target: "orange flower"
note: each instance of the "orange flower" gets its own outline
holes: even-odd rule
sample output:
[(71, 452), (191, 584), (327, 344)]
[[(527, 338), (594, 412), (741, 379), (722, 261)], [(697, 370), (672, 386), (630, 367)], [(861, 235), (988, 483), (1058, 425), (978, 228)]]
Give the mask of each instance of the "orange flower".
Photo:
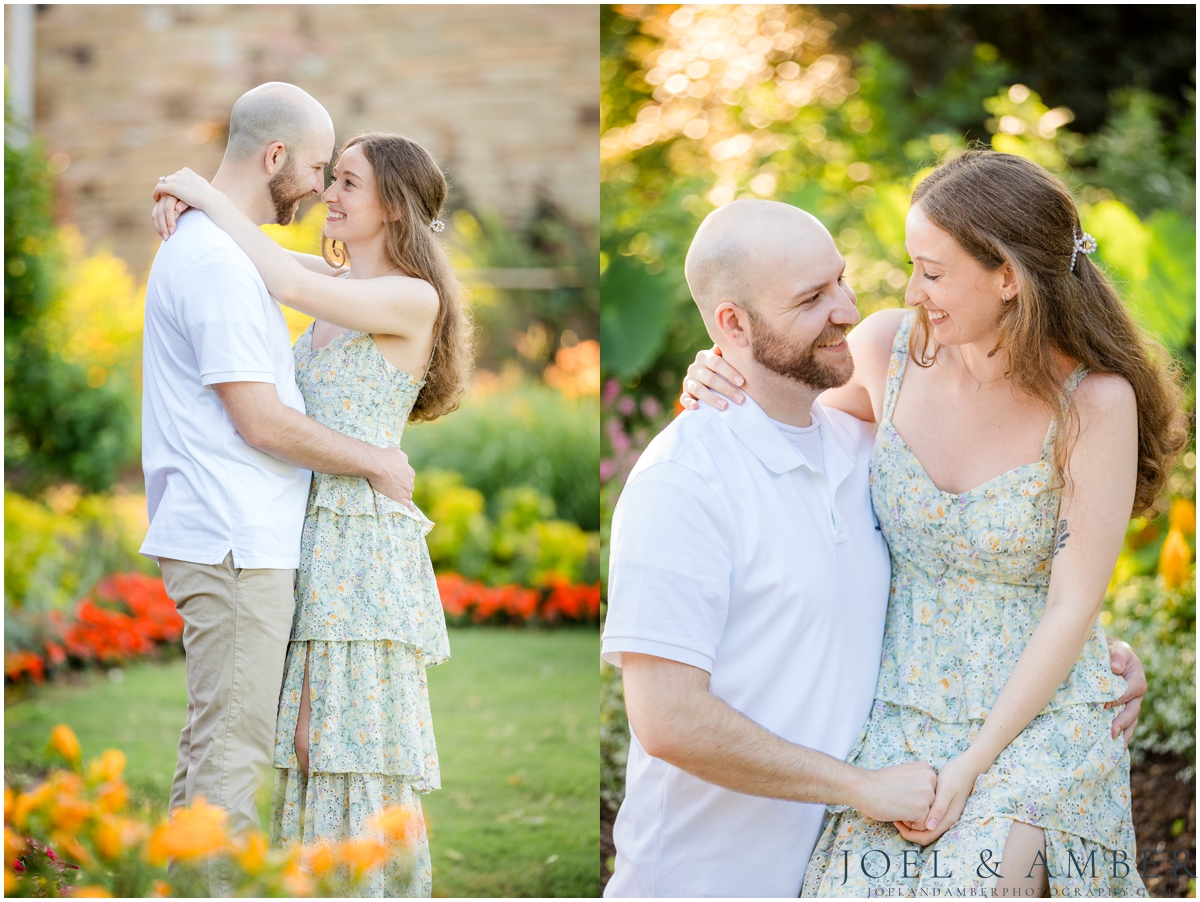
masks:
[(1173, 527), (1169, 532), (1162, 548), (1159, 563), (1159, 570), (1168, 588), (1177, 588), (1187, 581), (1191, 559), (1191, 550), (1181, 529)]
[(353, 867), (356, 877), (369, 870), (380, 865), (390, 857), (388, 848), (377, 840), (369, 838), (350, 840), (342, 844), (340, 851), (341, 858)]
[(374, 826), (383, 832), (393, 841), (408, 845), (415, 842), (420, 832), (420, 821), (410, 809), (399, 806), (394, 806), (383, 810), (374, 820)]
[(17, 795), (14, 803), (11, 821), (18, 829), (23, 829), (30, 813), (41, 808), (53, 796), (53, 789), (48, 782), (43, 782), (30, 792)]
[(242, 868), (252, 875), (260, 871), (266, 859), (267, 841), (260, 832), (254, 832), (247, 835), (244, 841), (244, 846), (237, 852), (237, 859)]
[(151, 838), (147, 850), (150, 863), (162, 865), (167, 859), (190, 860), (214, 855), (221, 850), (225, 842), (224, 827), (226, 812), (218, 807), (208, 805), (203, 798), (198, 797), (191, 807), (177, 810), (169, 822), (157, 829)]
[(134, 820), (106, 814), (99, 819), (93, 837), (95, 847), (102, 857), (110, 861), (116, 860), (126, 850), (135, 846), (146, 836), (148, 829), (144, 824)]
[(58, 754), (74, 767), (78, 767), (81, 757), (81, 748), (76, 736), (69, 726), (62, 723), (53, 728), (50, 735), (49, 748)]
[(151, 892), (154, 897), (166, 898), (171, 896), (171, 886), (165, 881), (160, 879), (154, 881), (151, 887)]
[(1196, 524), (1196, 510), (1195, 503), (1186, 499), (1178, 498), (1173, 501), (1170, 513), (1170, 529), (1180, 529), (1185, 535), (1194, 535)]
[(26, 846), (25, 840), (20, 836), (11, 830), (5, 824), (4, 833), (4, 857), (6, 866), (11, 866), (13, 862)]
[(76, 833), (93, 814), (93, 807), (91, 803), (68, 792), (60, 792), (55, 795), (50, 811), (50, 820), (54, 827), (69, 833)]
[(286, 892), (293, 896), (311, 896), (313, 891), (313, 881), (300, 870), (298, 864), (294, 862), (286, 868), (281, 876), (281, 882)]
[(109, 813), (116, 813), (125, 809), (128, 799), (128, 790), (123, 781), (117, 779), (101, 786), (96, 794), (97, 805), (100, 810)]
[(62, 830), (56, 830), (49, 833), (50, 846), (59, 851), (65, 853), (68, 858), (86, 867), (91, 868), (97, 866), (94, 856), (81, 844), (73, 833)]
[(16, 895), (18, 884), (17, 876), (6, 866), (4, 870), (4, 893), (5, 897), (11, 897)]
[(87, 768), (87, 777), (89, 782), (95, 784), (114, 780), (122, 774), (126, 765), (126, 756), (119, 749), (107, 749), (99, 759), (94, 759), (89, 762)]
[(332, 847), (328, 843), (322, 842), (307, 849), (307, 866), (316, 876), (322, 876), (332, 871), (338, 861)]
[(90, 885), (76, 888), (72, 896), (78, 897), (112, 898), (112, 895), (105, 888), (98, 886)]

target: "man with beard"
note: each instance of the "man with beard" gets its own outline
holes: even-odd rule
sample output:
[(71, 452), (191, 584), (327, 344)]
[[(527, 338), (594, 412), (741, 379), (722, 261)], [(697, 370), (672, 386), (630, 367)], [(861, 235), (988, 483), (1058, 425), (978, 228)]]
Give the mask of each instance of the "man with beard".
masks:
[[(147, 286), (144, 344), (143, 457), (150, 525), (141, 553), (159, 561), (167, 590), (183, 618), (189, 702), (170, 799), (171, 810), (202, 797), (228, 811), (231, 830), (259, 827), (254, 795), (271, 763), (277, 706), (294, 607), (293, 586), (311, 471), (367, 477), (378, 492), (405, 503), (411, 498), (413, 473), (400, 449), (381, 449), (344, 436), (308, 418), (296, 383), (287, 322), (247, 255), (202, 212), (192, 210), (180, 217), (176, 234), (157, 251)], [(301, 198), (323, 192), (323, 171), (333, 152), (334, 130), (328, 113), (304, 91), (289, 84), (269, 83), (245, 93), (232, 108), (228, 149), (212, 182), (257, 223), (289, 223)], [(228, 884), (214, 870), (209, 881), (213, 895), (228, 895)]]
[(849, 804), (880, 820), (922, 820), (934, 797), (935, 773), (923, 762), (864, 772), (843, 763), (870, 710), (878, 669), (889, 583), (889, 555), (870, 508), (867, 471), (874, 430), (862, 421), (814, 402), (822, 390), (844, 384), (854, 371), (844, 335), (858, 319), (855, 294), (843, 280), (844, 262), (826, 229), (808, 213), (782, 203), (743, 199), (714, 210), (699, 228), (687, 255), (685, 276), (710, 335), (744, 379), (745, 404), (684, 412), (652, 441), (630, 476), (614, 513), (604, 657), (623, 669), (625, 701), (632, 730), (625, 798), (615, 824), (616, 863), (605, 896), (796, 896), (827, 804)]

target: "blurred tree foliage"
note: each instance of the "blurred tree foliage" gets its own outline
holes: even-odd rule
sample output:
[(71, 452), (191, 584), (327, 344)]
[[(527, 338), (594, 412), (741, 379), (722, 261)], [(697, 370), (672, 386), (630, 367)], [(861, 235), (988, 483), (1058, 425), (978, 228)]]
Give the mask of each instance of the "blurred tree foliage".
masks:
[(546, 270), (554, 275), (544, 288), (502, 287), (476, 282), (471, 286), (475, 320), (482, 338), (477, 364), (494, 370), (507, 360), (519, 360), (531, 375), (538, 376), (560, 347), (569, 347), (579, 340), (596, 339), (599, 304), (598, 246), (595, 223), (579, 223), (572, 220), (548, 199), (542, 197), (528, 221), (514, 229), (495, 216), (460, 209), (451, 214), (460, 265), (467, 269)]
[[(1054, 106), (1065, 106), (1075, 113), (1077, 130), (1090, 135), (1111, 119), (1113, 94), (1133, 86), (1153, 93), (1164, 101), (1173, 120), (1186, 119), (1191, 100), (1187, 93), (1195, 68), (1196, 9), (1194, 5), (884, 5), (821, 5), (816, 8), (838, 28), (833, 41), (849, 52), (867, 42), (879, 43), (913, 73), (906, 92), (914, 102), (932, 89), (939, 90), (945, 79), (968, 62), (977, 44), (992, 44), (1010, 69), (1012, 80), (1029, 86)], [(986, 138), (978, 117), (968, 138)]]
[(14, 131), (6, 127), (5, 158), (5, 414), (4, 449), (6, 481), (31, 492), (57, 480), (69, 480), (96, 491), (112, 485), (121, 469), (137, 459), (137, 392), (131, 389), (129, 370), (112, 369), (85, 348), (66, 349), (62, 339), (63, 303), (68, 300), (68, 285), (60, 275), (66, 262), (78, 262), (80, 248), (61, 246), (52, 221), (53, 177), (41, 146), (36, 140), (24, 147), (12, 146), (7, 139)]
[[(942, 156), (955, 153), (974, 135), (986, 137), (995, 149), (1026, 155), (1059, 174), (1077, 191), (1085, 223), (1101, 243), (1101, 256), (1145, 326), (1158, 334), (1194, 370), (1194, 91), (1191, 80), (1167, 100), (1136, 86), (1116, 92), (1106, 102), (1107, 123), (1091, 136), (1065, 128), (1076, 116), (1067, 106), (1049, 108), (1034, 89), (1015, 80), (1020, 68), (992, 43), (968, 42), (915, 75), (911, 64), (889, 48), (905, 45), (901, 34), (841, 49), (854, 34), (844, 17), (885, 15), (874, 7), (836, 13), (837, 25), (817, 7), (789, 6), (654, 7), (629, 5), (602, 9), (602, 118), (601, 327), (604, 370), (641, 395), (674, 396), (683, 370), (697, 349), (710, 343), (681, 276), (685, 250), (698, 223), (713, 207), (743, 195), (791, 202), (816, 214), (836, 237), (864, 313), (899, 302), (907, 277), (903, 225), (912, 183)], [(947, 9), (918, 11), (933, 21)]]

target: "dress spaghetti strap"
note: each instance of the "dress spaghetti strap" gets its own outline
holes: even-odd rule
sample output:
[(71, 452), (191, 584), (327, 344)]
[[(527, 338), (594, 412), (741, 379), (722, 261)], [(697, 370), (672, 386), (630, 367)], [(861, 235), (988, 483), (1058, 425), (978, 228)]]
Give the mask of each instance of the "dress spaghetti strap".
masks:
[(894, 410), (909, 354), (908, 347), (909, 336), (915, 319), (915, 313), (910, 312), (903, 318), (897, 330), (893, 345), (886, 380), (882, 422), (890, 422)]

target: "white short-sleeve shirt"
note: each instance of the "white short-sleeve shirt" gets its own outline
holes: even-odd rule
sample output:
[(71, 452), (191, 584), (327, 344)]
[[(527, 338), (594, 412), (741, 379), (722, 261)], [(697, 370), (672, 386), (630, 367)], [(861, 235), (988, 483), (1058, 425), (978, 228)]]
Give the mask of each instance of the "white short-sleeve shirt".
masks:
[[(879, 666), (889, 583), (889, 557), (870, 505), (867, 470), (875, 428), (839, 411), (812, 407), (821, 434), (822, 474), (751, 399), (740, 405), (683, 413), (651, 442), (629, 478), (614, 512), (610, 557), (609, 603), (601, 653), (619, 667), (621, 652), (645, 653), (692, 665), (711, 673), (710, 692), (783, 739), (844, 759), (869, 714)], [(725, 790), (647, 754), (633, 735), (627, 768), (626, 795), (613, 828), (617, 862), (605, 896), (712, 897), (796, 897), (822, 822), (823, 806), (756, 797)]]
[(300, 538), (311, 473), (278, 460), (248, 445), (238, 434), (212, 386), (218, 382), (272, 382), (282, 404), (304, 413), (304, 402), (296, 383), (289, 331), (282, 312), (246, 254), (201, 211), (192, 210), (181, 217), (174, 235), (160, 246), (150, 273), (146, 296), (143, 365), (142, 457), (151, 527), (140, 550), (142, 555), (215, 565), (232, 550), (234, 566), (241, 568), (294, 569), (298, 566)]

